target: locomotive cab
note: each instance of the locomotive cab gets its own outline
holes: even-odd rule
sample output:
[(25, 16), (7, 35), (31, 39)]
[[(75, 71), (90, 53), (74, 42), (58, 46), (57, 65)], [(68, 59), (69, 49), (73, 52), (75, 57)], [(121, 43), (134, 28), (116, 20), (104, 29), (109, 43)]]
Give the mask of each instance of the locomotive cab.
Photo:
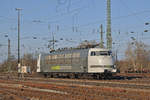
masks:
[(91, 73), (109, 73), (116, 72), (116, 69), (114, 63), (115, 63), (113, 58), (112, 53), (110, 50), (106, 49), (92, 48), (94, 49), (90, 49), (89, 51), (88, 58), (88, 72)]

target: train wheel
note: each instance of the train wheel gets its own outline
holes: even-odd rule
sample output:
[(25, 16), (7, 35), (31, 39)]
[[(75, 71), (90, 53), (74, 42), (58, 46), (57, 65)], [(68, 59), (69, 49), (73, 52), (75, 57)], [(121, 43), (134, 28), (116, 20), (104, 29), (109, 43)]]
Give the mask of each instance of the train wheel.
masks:
[(75, 74), (75, 78), (79, 78), (79, 75), (77, 74)]
[(110, 79), (108, 80), (112, 79), (112, 73), (110, 73), (107, 75), (107, 79)]
[(99, 74), (94, 74), (93, 77), (95, 79), (99, 79), (97, 80), (101, 79), (101, 75)]
[(74, 79), (75, 77), (75, 76), (72, 72), (69, 76), (69, 78)]
[(46, 74), (44, 74), (44, 77), (47, 78), (49, 76)]
[(53, 74), (50, 74), (50, 78), (53, 78)]

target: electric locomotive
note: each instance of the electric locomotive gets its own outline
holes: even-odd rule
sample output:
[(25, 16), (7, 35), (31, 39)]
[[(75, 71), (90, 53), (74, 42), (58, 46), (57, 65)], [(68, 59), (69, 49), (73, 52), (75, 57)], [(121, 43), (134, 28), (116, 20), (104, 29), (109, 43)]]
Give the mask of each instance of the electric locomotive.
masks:
[(108, 77), (110, 77), (117, 72), (117, 68), (116, 68), (114, 59), (112, 55), (112, 53), (109, 49), (99, 48), (89, 48), (87, 49), (72, 49), (60, 50), (54, 51), (48, 54), (39, 54), (39, 56), (37, 62), (37, 72), (43, 74), (46, 78), (47, 76), (54, 77), (61, 77), (78, 78), (84, 76), (86, 77), (87, 76), (95, 78)]

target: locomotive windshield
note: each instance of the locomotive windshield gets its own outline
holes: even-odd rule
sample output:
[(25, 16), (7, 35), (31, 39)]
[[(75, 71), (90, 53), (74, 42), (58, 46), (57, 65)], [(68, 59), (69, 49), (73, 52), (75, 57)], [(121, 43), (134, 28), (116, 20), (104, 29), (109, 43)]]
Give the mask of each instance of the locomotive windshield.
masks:
[(110, 56), (112, 52), (110, 51), (91, 51), (91, 56)]

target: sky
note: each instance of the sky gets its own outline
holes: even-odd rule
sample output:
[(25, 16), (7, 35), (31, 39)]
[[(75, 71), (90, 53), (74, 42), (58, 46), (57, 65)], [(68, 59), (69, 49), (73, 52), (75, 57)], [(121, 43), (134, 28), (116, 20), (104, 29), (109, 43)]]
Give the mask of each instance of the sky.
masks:
[[(3, 46), (0, 46), (0, 62), (7, 59), (7, 52), (8, 38), (11, 40), (11, 54), (17, 57), (17, 12), (14, 8), (21, 8), (21, 23), (20, 27), (21, 27), (20, 31), (21, 43), (21, 55), (27, 53), (31, 53), (33, 54), (41, 52), (49, 52), (48, 46), (49, 42), (47, 41), (52, 40), (52, 34), (54, 34), (54, 38), (58, 41), (55, 46), (56, 48), (69, 47), (75, 47), (81, 42), (85, 40), (93, 41), (94, 40), (98, 42), (100, 41), (100, 25), (103, 24), (104, 30), (104, 41), (106, 45), (106, 4), (107, 4), (106, 0), (0, 0), (0, 44)], [(150, 36), (149, 32), (145, 33), (144, 34), (144, 30), (150, 30), (150, 25), (145, 25), (146, 22), (150, 22), (150, 0), (111, 0), (112, 35), (114, 44), (113, 47), (113, 51), (117, 50), (120, 59), (124, 59), (124, 52), (127, 47), (127, 43), (131, 41), (131, 37), (135, 37), (138, 40), (143, 42), (148, 45), (150, 44)]]

